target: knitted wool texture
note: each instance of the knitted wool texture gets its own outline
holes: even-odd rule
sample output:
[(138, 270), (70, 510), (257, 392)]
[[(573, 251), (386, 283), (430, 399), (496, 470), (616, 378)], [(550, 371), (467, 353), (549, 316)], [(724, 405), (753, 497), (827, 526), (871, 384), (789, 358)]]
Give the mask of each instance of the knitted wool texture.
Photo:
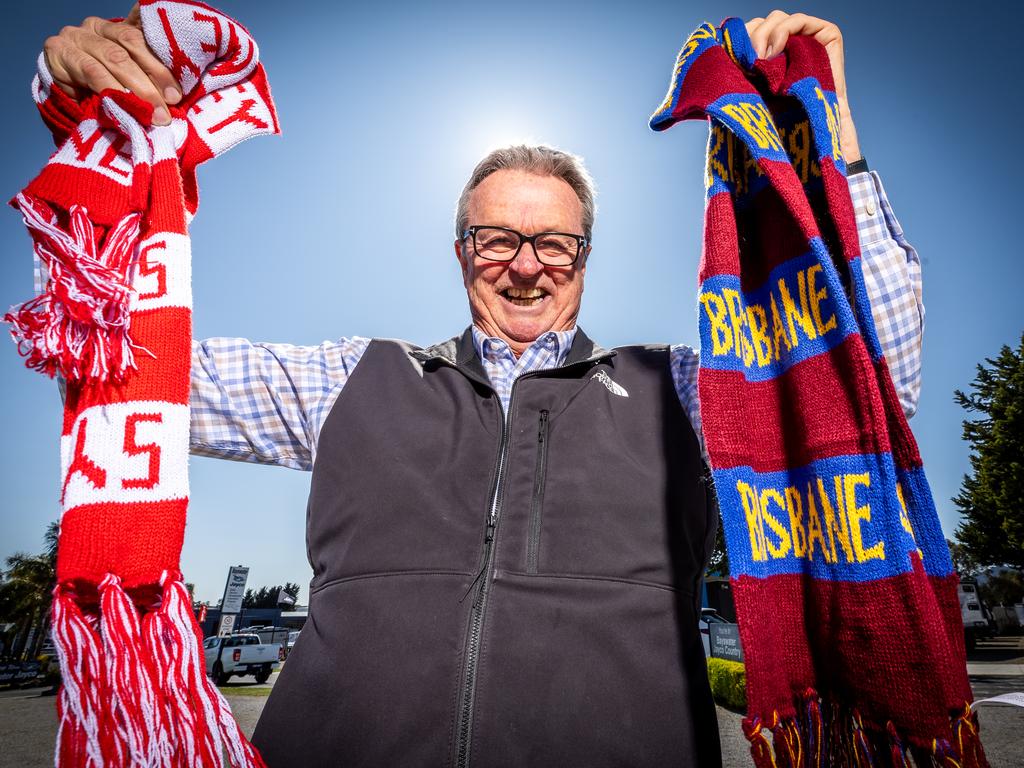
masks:
[(233, 720), (227, 704), (205, 674), (201, 638), (178, 567), (188, 501), (189, 387), (191, 328), (191, 268), (187, 226), (198, 205), (195, 167), (251, 136), (278, 132), (277, 119), (255, 42), (241, 25), (202, 3), (141, 0), (141, 24), (148, 45), (171, 70), (186, 94), (166, 127), (151, 126), (152, 107), (130, 93), (109, 91), (75, 102), (56, 87), (41, 54), (33, 88), (35, 100), (59, 147), (40, 174), (12, 201), (25, 218), (47, 278), (44, 292), (6, 316), (29, 366), (65, 377), (67, 387), (62, 434), (62, 507), (52, 626), (62, 671), (57, 762), (64, 765), (223, 765), (262, 765)]
[(791, 37), (784, 52), (770, 60), (758, 60), (741, 19), (730, 18), (719, 29), (705, 23), (692, 34), (679, 53), (667, 97), (651, 119), (652, 129), (663, 130), (683, 119), (709, 120), (704, 243), (699, 271), (700, 367), (698, 383), (702, 420), (725, 531), (733, 592), (746, 659), (748, 714), (743, 725), (757, 766), (880, 765), (986, 765), (970, 700), (955, 575), (916, 447), (874, 330), (862, 273), (857, 229), (840, 148), (838, 103), (825, 47), (808, 36)]

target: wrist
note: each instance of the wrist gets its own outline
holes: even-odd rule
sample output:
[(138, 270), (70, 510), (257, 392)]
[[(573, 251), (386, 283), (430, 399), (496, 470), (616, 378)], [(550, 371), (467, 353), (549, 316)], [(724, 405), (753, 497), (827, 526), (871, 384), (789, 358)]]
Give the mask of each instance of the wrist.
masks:
[(840, 147), (844, 160), (848, 164), (861, 159), (862, 155), (859, 145), (857, 134), (848, 102), (845, 98), (840, 98), (839, 103), (840, 133)]

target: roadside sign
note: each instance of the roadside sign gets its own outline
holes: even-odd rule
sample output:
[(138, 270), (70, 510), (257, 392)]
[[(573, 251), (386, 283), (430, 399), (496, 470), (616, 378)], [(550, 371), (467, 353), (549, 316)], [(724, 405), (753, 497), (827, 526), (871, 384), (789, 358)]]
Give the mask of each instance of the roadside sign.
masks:
[(230, 568), (221, 605), (221, 614), (237, 614), (241, 612), (248, 574), (249, 567), (235, 566)]
[(220, 624), (218, 630), (218, 637), (227, 637), (232, 633), (237, 615), (235, 614), (222, 614), (220, 618)]
[(709, 626), (710, 656), (742, 662), (744, 658), (737, 624), (711, 623)]

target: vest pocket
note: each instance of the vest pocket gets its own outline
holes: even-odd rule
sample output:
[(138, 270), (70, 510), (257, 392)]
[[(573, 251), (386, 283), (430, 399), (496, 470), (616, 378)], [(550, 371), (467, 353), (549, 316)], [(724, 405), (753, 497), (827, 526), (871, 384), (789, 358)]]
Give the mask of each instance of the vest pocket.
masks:
[(549, 410), (541, 410), (539, 414), (537, 442), (537, 457), (530, 510), (526, 564), (527, 572), (533, 574), (538, 572), (539, 549), (541, 529), (541, 518), (547, 462), (548, 430)]

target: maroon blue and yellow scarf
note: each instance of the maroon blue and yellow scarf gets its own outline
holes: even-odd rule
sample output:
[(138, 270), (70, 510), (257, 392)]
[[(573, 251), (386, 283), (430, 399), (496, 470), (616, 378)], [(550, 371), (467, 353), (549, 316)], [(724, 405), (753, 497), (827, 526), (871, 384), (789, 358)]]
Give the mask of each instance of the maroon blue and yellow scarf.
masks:
[(862, 273), (857, 229), (840, 149), (838, 104), (827, 54), (821, 44), (806, 36), (792, 36), (784, 52), (770, 60), (758, 60), (741, 19), (729, 18), (718, 28), (704, 23), (687, 40), (677, 58), (668, 95), (650, 121), (654, 130), (665, 130), (680, 120), (706, 118), (710, 125), (705, 182), (707, 189), (703, 251), (699, 271), (700, 356), (699, 391), (703, 426), (725, 529), (733, 592), (745, 651), (749, 710), (743, 726), (757, 766), (882, 765), (986, 766), (972, 710), (955, 575), (914, 439), (901, 408), (873, 324)]

